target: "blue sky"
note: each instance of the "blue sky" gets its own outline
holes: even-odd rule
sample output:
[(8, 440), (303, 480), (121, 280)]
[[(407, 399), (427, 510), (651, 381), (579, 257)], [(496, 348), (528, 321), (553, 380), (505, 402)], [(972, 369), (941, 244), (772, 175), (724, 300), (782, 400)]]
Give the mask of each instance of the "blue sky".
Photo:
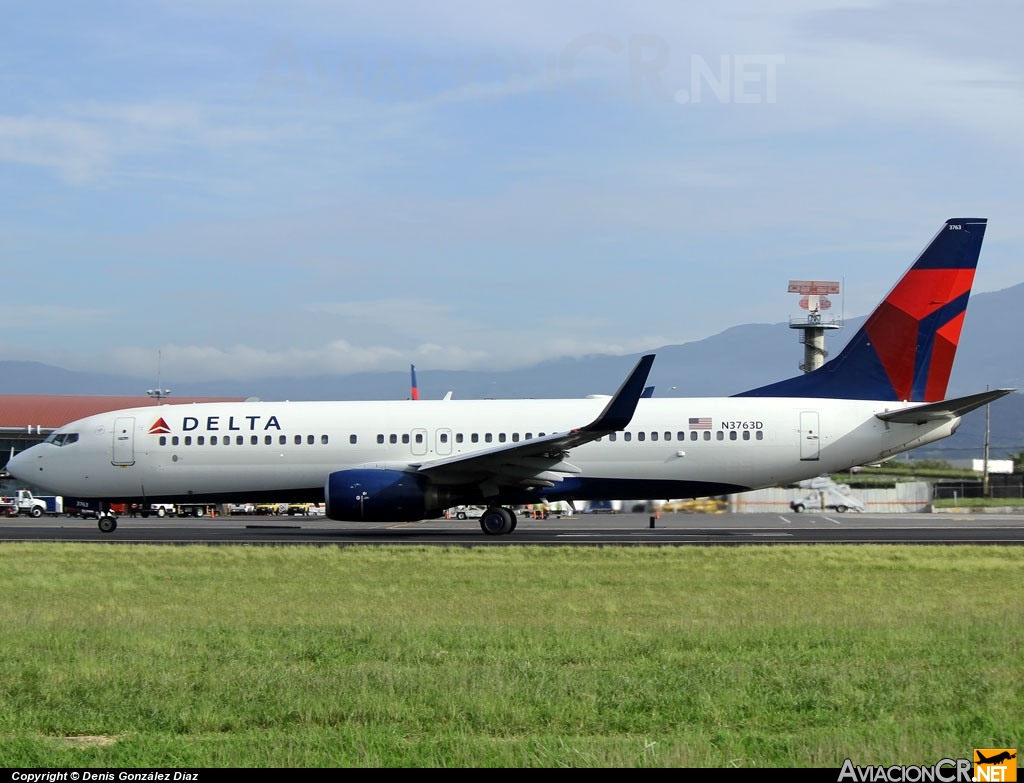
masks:
[(826, 0), (675, 2), (481, 2), (107, 2), (42, 2), (9, 7), (0, 34), (0, 257), (6, 297), (0, 309), (0, 358), (182, 381), (405, 369), (507, 369), (561, 356), (632, 353), (700, 339), (741, 323), (782, 321), (800, 313), (789, 279), (841, 280), (836, 314), (866, 315), (948, 217), (990, 218), (974, 291), (996, 291), (1022, 282), (1024, 131), (1023, 9), (1012, 2), (830, 2)]

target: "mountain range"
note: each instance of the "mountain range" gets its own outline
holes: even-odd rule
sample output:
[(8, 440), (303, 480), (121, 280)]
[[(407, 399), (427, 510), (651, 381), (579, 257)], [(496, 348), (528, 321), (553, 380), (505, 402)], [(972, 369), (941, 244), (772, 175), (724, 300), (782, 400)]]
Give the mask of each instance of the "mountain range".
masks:
[[(649, 378), (657, 396), (687, 397), (725, 396), (796, 375), (804, 356), (798, 330), (782, 323), (739, 325), (698, 341), (652, 348), (657, 357)], [(503, 371), (417, 370), (420, 398), (439, 398), (450, 391), (458, 398), (551, 398), (613, 393), (640, 354), (624, 356), (600, 355), (551, 360), (523, 369)], [(995, 388), (1024, 389), (1024, 353), (1012, 347), (1013, 325), (1024, 311), (1024, 283), (1006, 289), (972, 296), (947, 394), (952, 397)], [(300, 400), (327, 399), (392, 399), (409, 397), (410, 377), (408, 368), (399, 371), (294, 377), (271, 377), (247, 381), (230, 380), (176, 383), (172, 377), (163, 380), (179, 396), (229, 396)], [(912, 458), (966, 459), (981, 458), (988, 429), (990, 458), (995, 459), (1024, 451), (1024, 393), (1017, 392), (966, 416), (959, 431), (953, 437), (911, 453)], [(140, 395), (154, 386), (153, 379), (69, 370), (37, 362), (0, 360), (0, 394)], [(865, 320), (861, 317), (848, 319), (840, 330), (826, 332), (826, 349), (834, 356)]]

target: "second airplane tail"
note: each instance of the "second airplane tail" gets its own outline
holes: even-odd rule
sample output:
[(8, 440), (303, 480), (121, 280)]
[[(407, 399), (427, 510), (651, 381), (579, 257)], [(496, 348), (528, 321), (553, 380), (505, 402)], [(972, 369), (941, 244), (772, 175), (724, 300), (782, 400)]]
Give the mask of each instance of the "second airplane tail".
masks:
[(932, 402), (944, 399), (959, 340), (987, 222), (986, 218), (954, 218), (947, 221), (896, 285), (837, 356), (812, 372), (741, 393), (733, 396), (806, 397)]

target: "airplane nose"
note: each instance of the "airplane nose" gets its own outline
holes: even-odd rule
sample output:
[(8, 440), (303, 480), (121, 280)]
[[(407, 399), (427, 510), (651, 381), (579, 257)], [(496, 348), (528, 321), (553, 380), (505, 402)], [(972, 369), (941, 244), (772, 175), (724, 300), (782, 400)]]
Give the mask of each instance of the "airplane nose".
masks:
[(23, 481), (27, 480), (27, 475), (32, 458), (29, 454), (33, 447), (14, 455), (8, 460), (6, 469), (9, 474), (16, 479)]

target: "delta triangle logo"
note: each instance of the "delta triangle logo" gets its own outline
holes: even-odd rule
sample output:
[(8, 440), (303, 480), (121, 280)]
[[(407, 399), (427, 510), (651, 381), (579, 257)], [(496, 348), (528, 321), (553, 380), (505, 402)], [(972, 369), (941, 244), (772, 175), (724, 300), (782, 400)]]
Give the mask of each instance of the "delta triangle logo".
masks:
[(148, 432), (150, 434), (169, 434), (171, 431), (164, 419), (161, 416), (150, 428)]

